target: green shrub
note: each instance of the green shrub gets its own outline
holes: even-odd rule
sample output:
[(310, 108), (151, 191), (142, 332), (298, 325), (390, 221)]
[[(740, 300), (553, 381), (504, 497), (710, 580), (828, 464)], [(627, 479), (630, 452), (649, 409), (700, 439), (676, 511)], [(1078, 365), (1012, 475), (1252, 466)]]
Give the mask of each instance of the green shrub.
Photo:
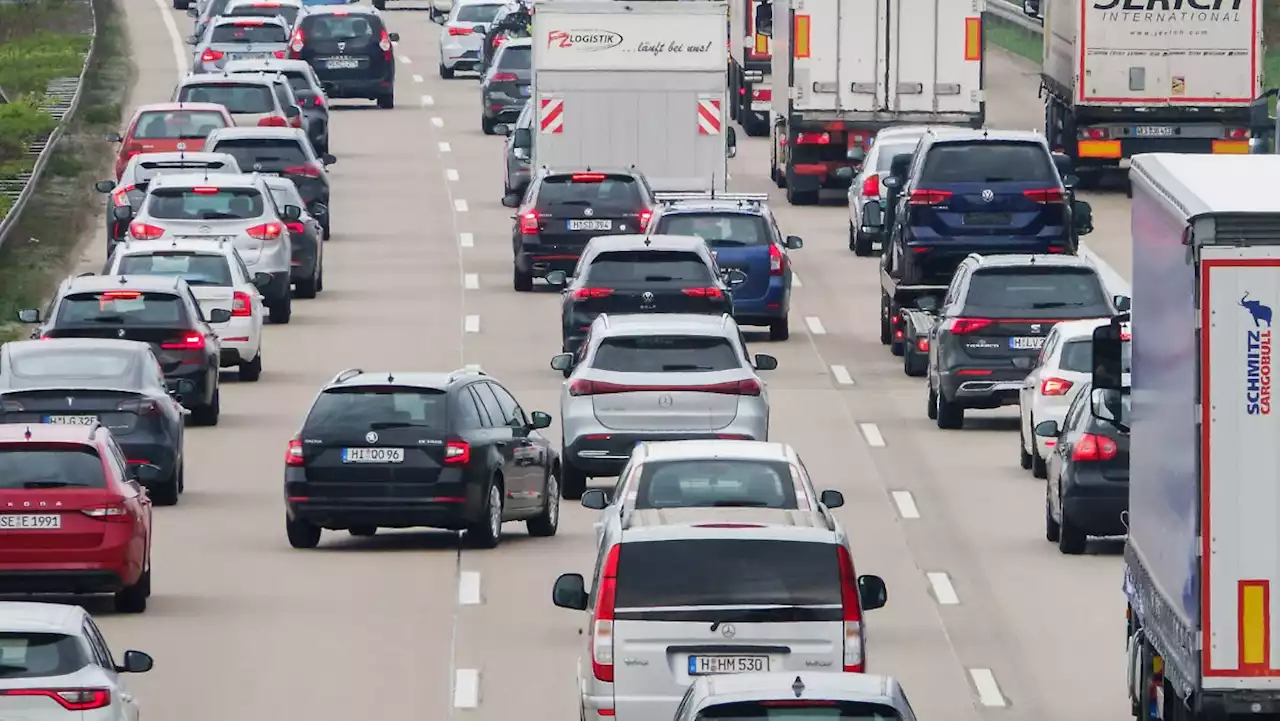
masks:
[(56, 127), (56, 122), (49, 114), (38, 107), (38, 103), (29, 98), (0, 106), (0, 167), (24, 160), (30, 143), (41, 138)]
[(49, 82), (58, 77), (75, 77), (79, 75), (83, 66), (83, 55), (89, 47), (90, 38), (82, 35), (67, 35), (40, 31), (31, 35), (9, 41), (0, 46), (0, 85), (10, 97), (38, 94), (42, 96)]

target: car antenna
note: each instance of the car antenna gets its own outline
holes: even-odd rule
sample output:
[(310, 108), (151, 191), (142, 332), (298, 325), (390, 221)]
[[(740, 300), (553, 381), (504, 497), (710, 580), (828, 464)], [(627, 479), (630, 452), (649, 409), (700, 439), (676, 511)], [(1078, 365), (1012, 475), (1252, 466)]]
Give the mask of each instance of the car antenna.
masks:
[(28, 425), (24, 433), (24, 440), (30, 441), (32, 437), (32, 434), (29, 426)]
[(389, 372), (387, 376), (387, 382), (390, 383), (394, 383), (395, 381), (393, 374)]
[(127, 284), (127, 280), (126, 275), (122, 273), (118, 278), (118, 282), (122, 284)]
[(648, 248), (651, 244), (651, 238), (647, 236), (644, 240), (644, 245)]

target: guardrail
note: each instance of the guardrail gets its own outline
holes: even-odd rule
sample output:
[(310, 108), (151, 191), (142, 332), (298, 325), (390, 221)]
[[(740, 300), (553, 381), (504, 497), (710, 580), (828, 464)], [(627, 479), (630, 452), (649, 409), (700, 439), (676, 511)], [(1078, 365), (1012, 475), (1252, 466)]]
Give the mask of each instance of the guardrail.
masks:
[(1010, 2), (1009, 0), (987, 0), (986, 11), (1000, 20), (1017, 26), (1029, 32), (1037, 34), (1043, 34), (1043, 20), (1027, 16), (1023, 11), (1021, 3)]
[(94, 56), (98, 29), (97, 17), (91, 0), (86, 0), (92, 19), (92, 34), (89, 47), (84, 56), (84, 63), (78, 76), (57, 78), (50, 81), (46, 90), (45, 101), (41, 108), (50, 114), (58, 124), (43, 140), (30, 143), (28, 154), (36, 156), (31, 172), (22, 174), (17, 180), (0, 180), (0, 195), (11, 198), (13, 202), (6, 215), (0, 219), (0, 246), (4, 245), (9, 233), (13, 229), (34, 192), (52, 154), (53, 149), (69, 125), (81, 99), (86, 71)]

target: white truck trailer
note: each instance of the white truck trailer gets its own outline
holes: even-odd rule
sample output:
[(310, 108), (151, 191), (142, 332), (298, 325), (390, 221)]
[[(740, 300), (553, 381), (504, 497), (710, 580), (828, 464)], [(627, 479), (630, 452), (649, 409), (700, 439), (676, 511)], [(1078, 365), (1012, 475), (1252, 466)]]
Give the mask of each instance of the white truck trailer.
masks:
[(736, 150), (735, 132), (727, 123), (727, 4), (712, 0), (701, 2), (553, 0), (538, 5), (533, 22), (533, 78), (531, 94), (535, 104), (533, 168), (570, 169), (636, 167), (657, 191), (725, 191), (728, 159)]
[(1263, 57), (1262, 0), (1060, 0), (1040, 4), (1044, 19), (1044, 33), (1041, 94), (1045, 103), (1045, 134), (1052, 148), (1070, 156), (1084, 188), (1134, 154), (1159, 152), (1247, 154), (1252, 130), (1250, 104), (1262, 93)]
[(1141, 720), (1188, 721), (1275, 720), (1280, 714), (1280, 512), (1280, 400), (1273, 398), (1273, 309), (1280, 309), (1280, 196), (1280, 157), (1269, 155), (1227, 156), (1160, 153), (1134, 156), (1129, 174), (1133, 193), (1131, 223), (1134, 263), (1131, 465), (1124, 587), (1128, 605), (1129, 686), (1134, 715)]
[(772, 0), (731, 0), (729, 11), (730, 20), (729, 39), (729, 107), (731, 119), (736, 120), (750, 137), (769, 135), (772, 104), (772, 86), (767, 79), (771, 71)]

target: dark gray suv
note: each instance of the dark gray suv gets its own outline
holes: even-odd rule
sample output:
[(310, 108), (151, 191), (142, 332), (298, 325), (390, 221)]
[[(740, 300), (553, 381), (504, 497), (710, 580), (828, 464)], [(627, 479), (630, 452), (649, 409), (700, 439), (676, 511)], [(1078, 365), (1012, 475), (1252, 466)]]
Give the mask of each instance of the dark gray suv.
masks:
[(481, 96), (482, 106), (481, 126), (484, 133), (489, 135), (496, 134), (496, 125), (513, 121), (519, 116), (529, 96), (532, 76), (531, 65), (532, 44), (530, 38), (509, 38), (498, 50), (497, 55), (482, 80)]

